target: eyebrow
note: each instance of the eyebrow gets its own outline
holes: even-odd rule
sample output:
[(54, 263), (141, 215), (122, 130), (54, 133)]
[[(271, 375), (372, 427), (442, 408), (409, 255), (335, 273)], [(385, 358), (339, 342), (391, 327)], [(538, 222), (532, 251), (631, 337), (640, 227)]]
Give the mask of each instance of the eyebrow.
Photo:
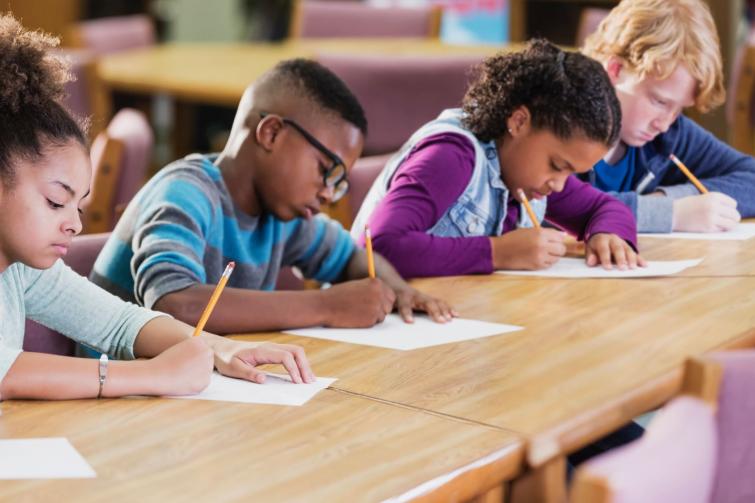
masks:
[[(50, 183), (55, 184), (56, 184), (62, 187), (72, 198), (76, 198), (76, 193), (71, 186), (59, 180), (55, 180)], [(91, 189), (90, 189), (82, 196), (85, 197), (90, 193)]]
[[(576, 170), (571, 163), (567, 160), (563, 158), (559, 158), (557, 159), (565, 164), (564, 168), (576, 174)], [(554, 157), (553, 161), (555, 165), (555, 163), (556, 159)]]

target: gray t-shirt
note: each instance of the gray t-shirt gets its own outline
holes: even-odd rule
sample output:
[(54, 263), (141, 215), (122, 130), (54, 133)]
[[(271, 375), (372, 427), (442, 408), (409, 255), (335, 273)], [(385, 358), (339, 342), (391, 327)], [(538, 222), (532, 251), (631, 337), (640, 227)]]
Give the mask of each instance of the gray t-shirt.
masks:
[(22, 351), (26, 317), (63, 334), (74, 340), (119, 359), (134, 359), (133, 346), (138, 332), (149, 320), (165, 314), (150, 311), (125, 302), (101, 289), (73, 271), (59, 259), (51, 268), (44, 270), (35, 269), (16, 262), (0, 274), (0, 382)]

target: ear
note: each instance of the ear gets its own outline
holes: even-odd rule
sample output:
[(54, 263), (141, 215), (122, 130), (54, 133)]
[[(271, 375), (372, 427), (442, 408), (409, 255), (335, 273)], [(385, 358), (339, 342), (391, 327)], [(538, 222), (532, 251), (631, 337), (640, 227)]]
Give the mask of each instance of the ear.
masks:
[(623, 60), (615, 56), (611, 56), (605, 64), (604, 67), (607, 73), (612, 84), (616, 85), (622, 73), (625, 69), (625, 65)]
[(530, 112), (526, 106), (520, 106), (512, 112), (507, 121), (507, 129), (509, 134), (514, 138), (528, 134), (531, 128), (531, 116)]
[(258, 122), (255, 131), (255, 136), (258, 144), (265, 150), (269, 152), (273, 150), (279, 138), (279, 135), (284, 125), (280, 117), (276, 115), (267, 115)]

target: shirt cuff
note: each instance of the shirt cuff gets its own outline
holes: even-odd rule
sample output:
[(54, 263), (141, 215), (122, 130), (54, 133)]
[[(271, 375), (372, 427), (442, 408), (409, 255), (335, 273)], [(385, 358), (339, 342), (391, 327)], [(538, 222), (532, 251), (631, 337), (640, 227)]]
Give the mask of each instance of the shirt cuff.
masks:
[(693, 184), (689, 183), (682, 184), (671, 186), (665, 186), (657, 187), (656, 191), (657, 190), (661, 191), (667, 196), (673, 200), (679, 199), (685, 197), (691, 196), (700, 195), (699, 191)]
[(4, 379), (7, 373), (10, 369), (19, 355), (22, 353), (22, 349), (8, 348), (0, 348), (0, 383)]
[(638, 232), (653, 233), (669, 233), (672, 231), (673, 217), (673, 199), (670, 197), (656, 196), (639, 196), (637, 199), (637, 220)]

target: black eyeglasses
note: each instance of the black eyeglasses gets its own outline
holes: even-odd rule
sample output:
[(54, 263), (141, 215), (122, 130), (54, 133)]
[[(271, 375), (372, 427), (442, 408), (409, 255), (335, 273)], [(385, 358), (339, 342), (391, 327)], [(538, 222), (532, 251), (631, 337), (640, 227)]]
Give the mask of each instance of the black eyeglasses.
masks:
[[(325, 187), (333, 189), (332, 203), (342, 198), (349, 190), (349, 183), (347, 179), (347, 173), (345, 165), (341, 158), (326, 147), (311, 134), (294, 120), (283, 117), (279, 117), (283, 123), (291, 126), (303, 136), (307, 141), (311, 145), (322, 153), (332, 162), (331, 166), (323, 172), (323, 183)], [(262, 119), (273, 114), (263, 112), (259, 114)]]

